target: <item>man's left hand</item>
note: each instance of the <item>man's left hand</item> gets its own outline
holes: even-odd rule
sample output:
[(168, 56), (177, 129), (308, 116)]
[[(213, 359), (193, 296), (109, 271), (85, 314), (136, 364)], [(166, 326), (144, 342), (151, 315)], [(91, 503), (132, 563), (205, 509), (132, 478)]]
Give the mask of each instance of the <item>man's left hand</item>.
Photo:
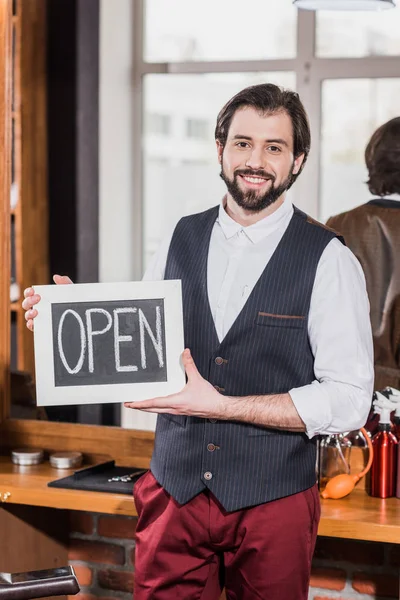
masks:
[(187, 375), (187, 383), (181, 392), (167, 396), (155, 398), (147, 400), (124, 403), (125, 407), (153, 413), (194, 416), (204, 418), (212, 418), (221, 419), (226, 418), (226, 399), (206, 380), (199, 373), (192, 357), (189, 349), (185, 349), (182, 355), (183, 364)]

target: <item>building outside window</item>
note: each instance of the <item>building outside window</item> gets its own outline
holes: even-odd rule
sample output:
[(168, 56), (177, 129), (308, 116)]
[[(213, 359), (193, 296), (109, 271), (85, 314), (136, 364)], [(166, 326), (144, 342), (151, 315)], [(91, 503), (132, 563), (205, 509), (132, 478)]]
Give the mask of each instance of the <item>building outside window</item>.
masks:
[(171, 131), (171, 119), (170, 115), (151, 113), (147, 112), (145, 115), (145, 131), (147, 135), (153, 135), (168, 136)]
[(210, 133), (212, 136), (212, 122), (204, 119), (192, 118), (186, 119), (186, 137), (194, 139), (205, 140), (209, 139)]

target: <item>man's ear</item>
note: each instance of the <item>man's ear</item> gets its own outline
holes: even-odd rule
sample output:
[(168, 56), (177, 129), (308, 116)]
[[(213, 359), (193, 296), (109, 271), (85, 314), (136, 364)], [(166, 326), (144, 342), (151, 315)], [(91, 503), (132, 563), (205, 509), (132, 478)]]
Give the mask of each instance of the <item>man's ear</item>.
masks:
[(222, 164), (222, 160), (223, 150), (224, 148), (221, 142), (217, 138), (216, 143), (217, 152), (218, 160), (219, 164)]
[(304, 160), (305, 155), (306, 154), (302, 153), (295, 159), (293, 168), (292, 173), (294, 175), (296, 175), (300, 170)]

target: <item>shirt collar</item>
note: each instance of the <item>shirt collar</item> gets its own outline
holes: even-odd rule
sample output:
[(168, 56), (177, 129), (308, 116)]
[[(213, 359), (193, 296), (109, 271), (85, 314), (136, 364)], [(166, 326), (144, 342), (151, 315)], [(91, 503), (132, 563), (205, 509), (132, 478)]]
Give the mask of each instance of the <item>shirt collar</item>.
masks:
[(400, 201), (400, 194), (394, 193), (395, 194), (386, 195), (382, 197), (374, 198), (375, 199), (382, 199), (382, 198), (390, 200), (395, 200)]
[(292, 203), (286, 195), (284, 202), (276, 211), (257, 222), (246, 227), (238, 223), (229, 216), (225, 210), (225, 196), (222, 201), (219, 208), (219, 212), (217, 220), (226, 238), (229, 239), (235, 236), (242, 230), (252, 243), (257, 243), (269, 235), (289, 220), (293, 213), (293, 207)]

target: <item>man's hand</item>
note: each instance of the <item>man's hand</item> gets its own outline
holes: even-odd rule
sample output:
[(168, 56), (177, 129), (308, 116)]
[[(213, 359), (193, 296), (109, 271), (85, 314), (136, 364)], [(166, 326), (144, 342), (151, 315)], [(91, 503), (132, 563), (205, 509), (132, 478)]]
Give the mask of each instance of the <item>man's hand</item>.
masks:
[(226, 400), (213, 386), (200, 375), (192, 357), (189, 349), (185, 349), (182, 355), (183, 364), (188, 378), (187, 383), (180, 393), (143, 401), (139, 401), (123, 404), (128, 408), (138, 409), (147, 412), (163, 414), (186, 415), (204, 418), (226, 419)]
[[(34, 320), (38, 313), (37, 309), (33, 307), (39, 303), (41, 299), (40, 295), (35, 293), (34, 287), (29, 287), (24, 290), (24, 301), (22, 302), (22, 306), (25, 311), (25, 317), (27, 329), (34, 330)], [(53, 275), (53, 281), (58, 285), (71, 284), (73, 283), (68, 276)]]
[(237, 397), (225, 396), (216, 391), (214, 387), (200, 375), (189, 350), (185, 349), (182, 355), (183, 363), (188, 379), (187, 384), (180, 393), (143, 401), (124, 403), (125, 407), (152, 413), (195, 416), (195, 417), (243, 422), (258, 426), (295, 432), (304, 432), (306, 428), (297, 411), (289, 394)]

